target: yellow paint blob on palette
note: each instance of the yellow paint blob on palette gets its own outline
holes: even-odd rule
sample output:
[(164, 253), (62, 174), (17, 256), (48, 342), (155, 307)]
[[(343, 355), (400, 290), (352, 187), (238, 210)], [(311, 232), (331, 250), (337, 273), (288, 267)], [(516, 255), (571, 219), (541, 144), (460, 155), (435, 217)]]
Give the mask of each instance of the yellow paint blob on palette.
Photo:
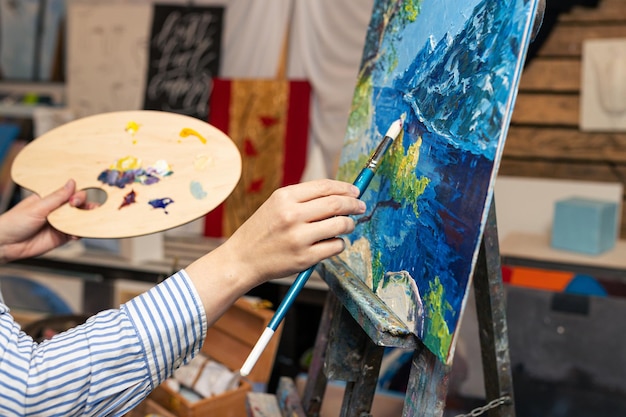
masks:
[(17, 156), (12, 167), (11, 176), (17, 184), (43, 197), (62, 186), (70, 178), (75, 180), (78, 190), (96, 189), (106, 194), (106, 200), (93, 210), (76, 209), (67, 204), (50, 214), (47, 220), (58, 230), (75, 236), (94, 238), (126, 238), (167, 230), (200, 218), (223, 202), (236, 186), (241, 174), (241, 156), (236, 146), (228, 136), (210, 124), (188, 116), (158, 111), (126, 111), (100, 114), (73, 121), (48, 132), (29, 143)]

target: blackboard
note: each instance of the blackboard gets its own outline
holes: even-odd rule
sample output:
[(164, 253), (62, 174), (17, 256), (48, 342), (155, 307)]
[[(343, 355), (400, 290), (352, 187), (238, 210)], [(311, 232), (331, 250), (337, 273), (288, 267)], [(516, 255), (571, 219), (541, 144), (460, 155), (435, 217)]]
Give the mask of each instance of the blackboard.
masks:
[(206, 120), (208, 116), (208, 102), (210, 94), (212, 78), (217, 75), (219, 70), (224, 9), (220, 7), (199, 7), (168, 5), (155, 5), (150, 40), (147, 78), (144, 102), (144, 109), (168, 111), (187, 115)]

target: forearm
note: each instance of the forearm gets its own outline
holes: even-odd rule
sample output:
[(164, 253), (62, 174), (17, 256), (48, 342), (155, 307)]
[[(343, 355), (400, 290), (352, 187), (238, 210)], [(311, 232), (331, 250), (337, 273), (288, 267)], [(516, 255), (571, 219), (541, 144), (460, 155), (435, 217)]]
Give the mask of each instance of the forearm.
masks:
[(244, 263), (234, 259), (238, 254), (237, 248), (229, 249), (233, 242), (227, 242), (205, 255), (185, 268), (193, 284), (200, 295), (200, 299), (205, 310), (207, 323), (209, 327), (239, 298), (244, 295), (258, 283), (255, 279), (255, 274), (251, 271), (247, 271)]
[(206, 323), (202, 306), (185, 273), (181, 272), (148, 292), (132, 300), (117, 310), (108, 310), (89, 319), (87, 323), (38, 345), (22, 332), (7, 313), (6, 306), (0, 304), (0, 415), (7, 416), (31, 414), (68, 416), (77, 415), (120, 415), (142, 400), (153, 389), (172, 373), (175, 368), (191, 359), (199, 351), (206, 332)]

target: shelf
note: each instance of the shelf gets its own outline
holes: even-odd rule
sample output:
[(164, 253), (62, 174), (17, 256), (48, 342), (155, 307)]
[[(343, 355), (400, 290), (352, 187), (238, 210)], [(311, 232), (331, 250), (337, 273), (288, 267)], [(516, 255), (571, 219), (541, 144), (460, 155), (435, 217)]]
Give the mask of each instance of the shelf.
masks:
[(508, 234), (500, 243), (500, 252), (503, 265), (524, 266), (560, 270), (567, 270), (578, 273), (585, 273), (593, 276), (613, 279), (617, 281), (626, 282), (626, 240), (618, 240), (614, 248), (600, 255), (591, 255), (555, 249), (550, 244), (550, 237), (546, 234), (513, 232)]

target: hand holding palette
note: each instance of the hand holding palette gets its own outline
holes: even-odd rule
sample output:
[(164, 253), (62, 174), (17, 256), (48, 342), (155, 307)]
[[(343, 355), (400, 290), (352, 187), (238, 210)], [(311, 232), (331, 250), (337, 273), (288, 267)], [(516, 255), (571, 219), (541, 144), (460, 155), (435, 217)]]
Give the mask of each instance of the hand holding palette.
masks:
[(207, 123), (188, 116), (158, 111), (124, 111), (95, 115), (71, 122), (50, 131), (31, 142), (19, 153), (13, 164), (11, 174), (17, 184), (42, 196), (49, 194), (71, 178), (75, 180), (78, 190), (97, 189), (106, 192), (106, 201), (93, 210), (82, 210), (66, 204), (49, 215), (48, 220), (52, 226), (65, 233), (81, 237), (98, 238), (127, 238), (166, 230), (187, 223), (204, 215), (219, 205), (232, 192), (241, 175), (241, 157), (236, 146), (227, 135)]

